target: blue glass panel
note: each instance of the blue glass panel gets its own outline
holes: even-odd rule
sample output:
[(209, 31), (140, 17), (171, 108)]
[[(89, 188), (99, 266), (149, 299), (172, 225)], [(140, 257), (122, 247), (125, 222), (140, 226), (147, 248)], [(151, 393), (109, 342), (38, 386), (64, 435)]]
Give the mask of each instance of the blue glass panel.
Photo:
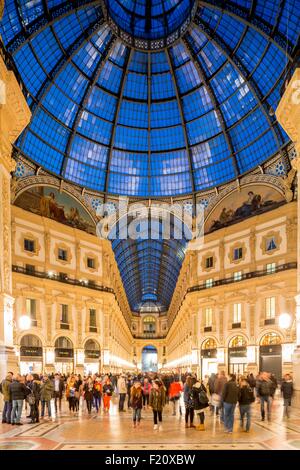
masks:
[(245, 84), (233, 95), (225, 102), (221, 106), (221, 110), (226, 123), (228, 128), (235, 123), (244, 116), (255, 107), (258, 103), (255, 97), (249, 88), (247, 84)]
[(163, 153), (151, 153), (151, 176), (169, 175), (176, 173), (189, 172), (189, 165), (188, 156), (186, 150), (179, 150), (175, 152)]
[(82, 167), (87, 165), (92, 166), (99, 169), (105, 170), (109, 151), (108, 148), (84, 138), (78, 135), (75, 135), (71, 148), (70, 155), (75, 159), (82, 163)]
[(220, 22), (217, 27), (216, 32), (230, 48), (232, 50), (234, 50), (238, 44), (246, 28), (246, 26), (242, 23), (230, 16), (223, 14)]
[(73, 14), (58, 20), (54, 23), (53, 27), (56, 34), (63, 48), (66, 49), (82, 34), (82, 30), (77, 16), (74, 12)]
[(14, 0), (5, 0), (5, 5), (3, 17), (0, 23), (0, 32), (3, 39), (5, 43), (9, 42), (21, 31), (22, 27), (20, 22), (16, 4)]
[(48, 145), (44, 142), (36, 135), (27, 130), (24, 139), (22, 143), (22, 149), (24, 153), (30, 156), (30, 158), (42, 165), (47, 169), (55, 173), (59, 172), (62, 164), (63, 158), (63, 154)]
[(73, 123), (75, 119), (76, 114), (78, 110), (78, 106), (73, 102), (66, 97), (55, 85), (50, 87), (48, 92), (42, 100), (41, 103), (50, 113), (66, 125), (70, 127)]
[(216, 10), (211, 9), (201, 7), (203, 8), (198, 9), (197, 15), (201, 18), (214, 30), (218, 24), (222, 15), (222, 13)]
[(95, 70), (100, 62), (101, 57), (99, 53), (95, 47), (89, 42), (88, 42), (79, 50), (73, 58), (73, 62), (77, 65), (77, 67), (85, 73), (88, 77), (92, 77)]
[(153, 53), (150, 55), (151, 67), (151, 73), (161, 73), (169, 71), (169, 65), (166, 53), (163, 51), (161, 52)]
[(107, 60), (104, 65), (99, 77), (98, 81), (98, 85), (113, 93), (118, 94), (120, 90), (122, 77), (122, 69), (116, 66), (111, 62)]
[(223, 134), (221, 134), (217, 137), (196, 146), (192, 147), (191, 152), (192, 152), (193, 168), (196, 170), (213, 163), (215, 163), (226, 158), (230, 156), (230, 151), (227, 144), (226, 140)]
[(144, 154), (138, 153), (140, 154), (131, 153), (117, 150), (113, 150), (111, 159), (110, 170), (113, 172), (127, 174), (132, 175), (136, 175), (148, 176), (148, 153)]
[(148, 91), (148, 84), (147, 75), (142, 75), (134, 73), (128, 73), (124, 89), (124, 96), (128, 98), (134, 99), (138, 99), (147, 101)]
[(95, 114), (100, 117), (108, 120), (113, 122), (115, 114), (117, 103), (117, 99), (113, 96), (107, 93), (99, 88), (95, 86), (92, 90), (89, 96), (86, 106), (87, 110)]
[(148, 72), (148, 54), (143, 52), (136, 51), (132, 56), (132, 58), (129, 65), (129, 70), (138, 73), (147, 74)]
[(211, 85), (213, 89), (219, 103), (224, 101), (237, 89), (244, 83), (244, 79), (242, 77), (234, 67), (231, 63), (227, 63), (216, 75), (211, 81)]
[(122, 100), (120, 108), (119, 117), (118, 123), (126, 126), (133, 127), (139, 127), (147, 129), (148, 127), (148, 104), (146, 103), (137, 102)]
[(86, 111), (83, 111), (78, 125), (77, 132), (84, 135), (86, 137), (101, 143), (104, 144), (109, 145), (111, 139), (112, 129), (112, 123), (105, 121)]
[(51, 143), (51, 145), (62, 152), (66, 152), (65, 151), (70, 133), (67, 128), (66, 128), (60, 123), (55, 120), (47, 113), (41, 108), (39, 108), (36, 114), (35, 118), (30, 125), (30, 129), (42, 139), (47, 142)]
[(253, 71), (260, 61), (265, 51), (267, 44), (267, 40), (260, 34), (256, 31), (250, 28), (247, 32), (241, 44), (237, 50), (236, 53), (238, 57), (249, 72)]
[(237, 154), (237, 158), (241, 171), (245, 172), (255, 167), (263, 162), (275, 153), (277, 149), (277, 144), (274, 136), (271, 130), (266, 133), (260, 138), (251, 145), (247, 147), (241, 151)]
[(46, 28), (46, 29), (33, 38), (31, 41), (32, 46), (42, 65), (48, 74), (59, 61), (63, 54), (50, 28)]
[(295, 43), (299, 37), (300, 9), (299, 0), (286, 0), (284, 9), (280, 18), (279, 25), (279, 31), (292, 42)]
[(165, 74), (152, 75), (151, 80), (151, 94), (152, 100), (160, 100), (175, 97), (176, 94), (174, 84), (171, 73), (163, 73)]
[(140, 196), (144, 196), (148, 194), (148, 177), (126, 175), (114, 173), (110, 173), (109, 180), (109, 185), (108, 187), (110, 192), (114, 194), (119, 194), (131, 196), (137, 195)]
[(269, 23), (269, 24), (274, 25), (277, 18), (278, 11), (278, 7), (280, 2), (280, 0), (256, 0), (255, 15), (261, 18), (262, 18)]
[(89, 83), (84, 77), (74, 66), (69, 63), (62, 71), (57, 77), (54, 82), (69, 98), (73, 100), (79, 105), (81, 101), (87, 88)]
[(190, 144), (193, 145), (208, 139), (215, 135), (219, 134), (221, 131), (221, 125), (219, 121), (218, 117), (215, 111), (213, 111), (192, 122), (187, 123), (187, 131)]
[(105, 179), (105, 174), (103, 170), (86, 165), (82, 164), (80, 161), (74, 160), (69, 157), (67, 160), (65, 174), (65, 178), (83, 186), (87, 186), (92, 189), (96, 189), (99, 190), (99, 188), (104, 189)]
[(268, 121), (263, 113), (259, 107), (257, 110), (253, 112), (243, 120), (230, 130), (230, 134), (231, 138), (235, 151), (237, 151), (242, 148), (246, 146), (260, 135), (264, 133), (268, 129), (269, 125)]
[(126, 149), (134, 151), (148, 151), (148, 134), (147, 130), (141, 129), (132, 128), (128, 128), (118, 125), (116, 128), (115, 141), (114, 145), (119, 149)]
[(43, 0), (23, 0), (19, 2), (22, 15), (25, 26), (29, 24), (33, 21), (38, 17), (42, 15), (43, 15), (44, 11), (43, 4)]
[(274, 44), (270, 44), (267, 51), (264, 56), (262, 61), (254, 73), (253, 78), (259, 85), (260, 90), (265, 94), (270, 91), (270, 90), (280, 76), (282, 72), (283, 68), (287, 62), (287, 60), (283, 52), (280, 51)]
[(182, 95), (193, 89), (197, 87), (201, 84), (201, 80), (198, 72), (195, 65), (190, 61), (175, 71), (175, 75), (179, 90)]
[(156, 128), (179, 125), (181, 122), (181, 118), (177, 100), (172, 101), (157, 103), (151, 103), (151, 128)]
[(176, 193), (179, 194), (183, 194), (188, 193), (192, 191), (190, 172), (185, 172), (187, 173), (182, 173), (156, 177), (151, 178), (150, 182), (151, 186), (151, 190), (150, 192), (152, 196), (157, 196), (168, 195), (170, 196)]
[(177, 127), (154, 129), (151, 130), (151, 151), (157, 151), (177, 149), (185, 147), (185, 143), (183, 130), (182, 126), (177, 126)]
[(196, 183), (196, 190), (207, 189), (221, 184), (225, 181), (229, 181), (235, 178), (235, 173), (231, 158), (223, 161), (218, 163), (214, 163), (213, 165), (205, 167), (195, 171), (194, 176)]
[(169, 49), (172, 61), (175, 67), (181, 66), (182, 65), (186, 62), (190, 60), (189, 56), (182, 42), (180, 42), (175, 45)]
[(199, 60), (207, 75), (209, 76), (216, 72), (226, 60), (226, 58), (222, 51), (214, 43), (210, 42), (201, 50), (198, 56)]
[(22, 75), (27, 87), (28, 91), (34, 95), (38, 93), (38, 91), (43, 83), (47, 78), (45, 73), (40, 66), (36, 60), (34, 55), (29, 45), (25, 44), (23, 48), (15, 54), (14, 59), (19, 71)]
[(112, 49), (109, 59), (111, 61), (120, 67), (123, 67), (125, 63), (126, 59), (128, 55), (128, 48), (120, 41), (116, 41)]
[(183, 97), (183, 107), (184, 115), (187, 122), (201, 116), (211, 110), (212, 110), (213, 106), (211, 99), (206, 87), (202, 85), (202, 87), (193, 92), (193, 93)]

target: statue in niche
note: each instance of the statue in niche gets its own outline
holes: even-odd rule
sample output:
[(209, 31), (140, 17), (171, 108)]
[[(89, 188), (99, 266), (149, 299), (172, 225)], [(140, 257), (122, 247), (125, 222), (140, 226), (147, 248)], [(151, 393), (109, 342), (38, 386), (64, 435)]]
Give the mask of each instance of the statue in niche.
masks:
[(292, 188), (293, 187), (293, 183), (297, 170), (294, 168), (292, 168), (286, 176), (282, 178), (282, 180), (284, 187), (285, 197), (287, 202), (291, 202), (293, 200), (294, 196), (294, 192)]

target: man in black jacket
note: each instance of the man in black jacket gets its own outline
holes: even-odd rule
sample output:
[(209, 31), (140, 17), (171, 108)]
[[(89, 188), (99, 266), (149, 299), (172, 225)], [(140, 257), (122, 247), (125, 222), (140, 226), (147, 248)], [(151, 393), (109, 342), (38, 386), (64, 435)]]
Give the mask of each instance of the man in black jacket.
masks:
[(289, 406), (291, 406), (291, 402), (293, 394), (293, 383), (292, 378), (290, 374), (286, 374), (284, 377), (281, 387), (281, 391), (283, 396), (284, 402), (285, 413), (287, 418), (289, 418)]
[(261, 375), (261, 379), (258, 388), (258, 394), (260, 398), (261, 408), (261, 420), (264, 421), (265, 419), (265, 402), (267, 405), (267, 416), (269, 423), (271, 420), (271, 398), (273, 391), (273, 384), (271, 380), (270, 381), (270, 376), (267, 372), (263, 372)]
[(230, 380), (224, 385), (222, 397), (224, 409), (224, 423), (226, 432), (231, 433), (233, 432), (234, 414), (236, 406), (238, 400), (238, 396), (239, 390), (236, 381), (236, 374), (230, 374)]
[[(55, 408), (56, 415), (59, 407), (59, 412), (61, 412), (61, 406), (62, 398), (64, 390), (64, 383), (62, 379), (61, 380), (61, 375), (57, 373), (55, 373), (53, 381), (54, 392), (54, 396), (55, 402), (54, 400)], [(57, 405), (57, 400), (59, 404), (59, 406), (57, 406)]]
[(29, 393), (30, 393), (30, 389), (25, 386), (24, 382), (24, 378), (19, 374), (17, 374), (16, 378), (11, 384), (9, 388), (12, 402), (11, 424), (21, 425), (24, 424), (20, 422), (21, 418), (24, 400)]

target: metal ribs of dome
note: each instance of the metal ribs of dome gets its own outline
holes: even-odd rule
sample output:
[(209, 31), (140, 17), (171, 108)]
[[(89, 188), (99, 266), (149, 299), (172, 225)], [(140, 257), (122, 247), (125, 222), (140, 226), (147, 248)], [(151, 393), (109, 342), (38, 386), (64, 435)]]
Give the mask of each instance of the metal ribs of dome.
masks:
[[(159, 51), (143, 52), (124, 44), (114, 33), (108, 24), (102, 1), (85, 0), (65, 1), (59, 0), (6, 0), (4, 14), (0, 29), (7, 50), (11, 53), (28, 92), (28, 101), (33, 113), (31, 123), (16, 143), (20, 152), (48, 170), (72, 182), (99, 192), (149, 198), (190, 194), (229, 182), (266, 161), (284, 146), (288, 138), (270, 111), (275, 109), (280, 98), (280, 90), (299, 43), (300, 1), (221, 1), (215, 0), (198, 2), (197, 12), (187, 31), (176, 43)], [(126, 5), (138, 3), (127, 1)]]

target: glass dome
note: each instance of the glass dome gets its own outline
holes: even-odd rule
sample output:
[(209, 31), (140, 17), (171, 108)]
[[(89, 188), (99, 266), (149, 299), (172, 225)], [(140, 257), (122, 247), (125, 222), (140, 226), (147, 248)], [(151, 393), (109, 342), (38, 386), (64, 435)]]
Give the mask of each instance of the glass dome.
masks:
[[(184, 0), (133, 0), (104, 2), (88, 0), (6, 0), (0, 31), (6, 48), (11, 54), (24, 84), (32, 114), (31, 122), (15, 145), (21, 153), (49, 171), (80, 186), (104, 193), (143, 197), (178, 196), (209, 189), (233, 180), (260, 165), (279, 151), (289, 139), (278, 124), (272, 110), (276, 109), (287, 70), (292, 64), (299, 38), (300, 0), (270, 0), (200, 1), (186, 31), (181, 28), (195, 3)], [(128, 45), (110, 24), (110, 17), (128, 34), (153, 38), (180, 29), (180, 35), (178, 41), (160, 47), (160, 43), (152, 43), (153, 49), (142, 50), (144, 42), (140, 42), (140, 49)], [(145, 10), (152, 12), (148, 20), (142, 18)]]
[(116, 24), (119, 28), (134, 38), (152, 40), (165, 38), (169, 36), (177, 30), (184, 24), (186, 20), (190, 19), (193, 8), (196, 0), (105, 0), (108, 15)]

